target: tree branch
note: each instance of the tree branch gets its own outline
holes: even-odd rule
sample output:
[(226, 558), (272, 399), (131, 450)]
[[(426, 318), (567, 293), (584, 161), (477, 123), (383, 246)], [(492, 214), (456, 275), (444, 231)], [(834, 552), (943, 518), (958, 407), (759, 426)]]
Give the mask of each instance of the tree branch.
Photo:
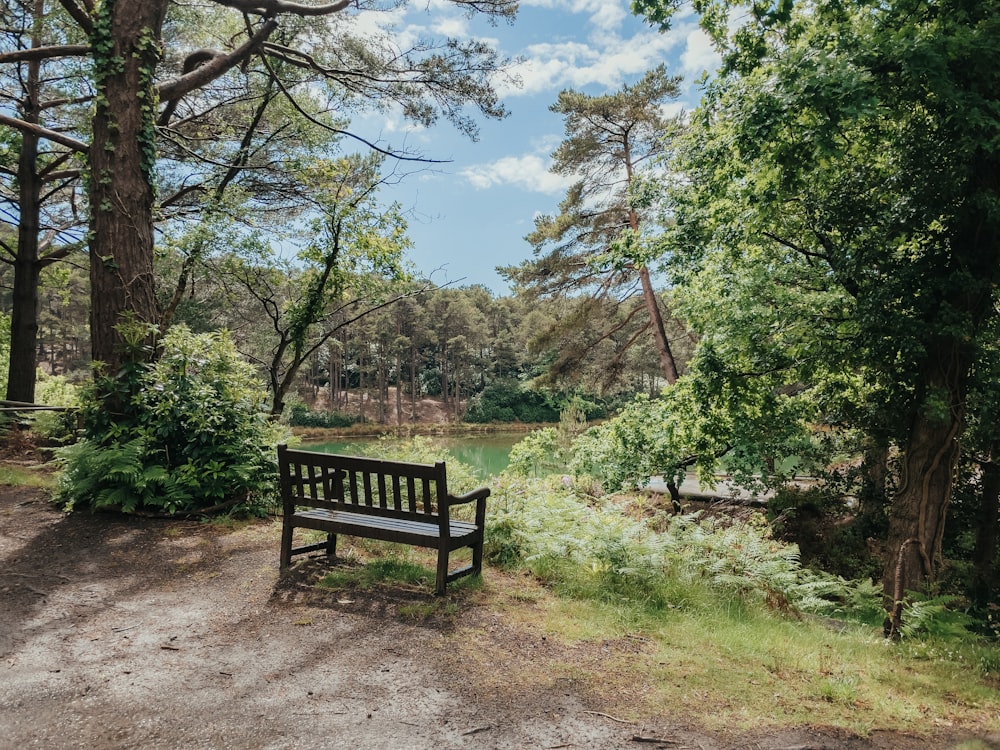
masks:
[(313, 6), (282, 0), (214, 0), (217, 4), (237, 9), (245, 13), (251, 13), (265, 16), (270, 18), (278, 14), (285, 13), (303, 16), (317, 16), (334, 14), (343, 10), (350, 6), (352, 0), (340, 0), (334, 3), (318, 6)]
[(87, 154), (90, 148), (86, 143), (52, 130), (0, 113), (0, 124), (7, 125), (23, 132), (28, 132), (48, 140), (61, 144), (81, 153)]
[(359, 141), (374, 151), (401, 161), (417, 161), (427, 163), (445, 163), (450, 160), (435, 160), (422, 157), (410, 157), (386, 150), (377, 146), (373, 143), (351, 132), (336, 128), (320, 121), (304, 110), (278, 77), (267, 59), (263, 57), (263, 61), (270, 74), (279, 87), (282, 93), (293, 107), (310, 122), (328, 131), (349, 137)]
[(171, 101), (179, 99), (187, 93), (203, 86), (219, 77), (245, 59), (256, 50), (277, 27), (278, 23), (272, 18), (265, 22), (248, 41), (229, 54), (221, 54), (176, 79), (160, 84), (157, 89), (161, 101)]
[(54, 45), (56, 46), (37, 47), (0, 53), (0, 63), (21, 62), (71, 56), (80, 57), (87, 56), (91, 50), (90, 45)]
[(93, 25), (90, 13), (93, 9), (93, 4), (92, 0), (82, 0), (83, 7), (74, 0), (60, 0), (60, 3), (67, 12), (88, 35), (93, 31)]

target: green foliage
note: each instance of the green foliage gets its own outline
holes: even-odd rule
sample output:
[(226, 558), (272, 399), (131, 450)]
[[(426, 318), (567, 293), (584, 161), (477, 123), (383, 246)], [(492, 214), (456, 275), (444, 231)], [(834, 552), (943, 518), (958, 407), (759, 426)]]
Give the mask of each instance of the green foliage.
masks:
[(519, 382), (510, 380), (493, 382), (471, 399), (463, 420), (470, 423), (512, 422), (537, 423), (552, 422), (559, 420), (559, 412), (545, 396), (535, 391), (524, 388)]
[(470, 400), (466, 413), (463, 418), (466, 422), (479, 423), (503, 422), (542, 423), (560, 421), (568, 408), (578, 412), (583, 420), (600, 418), (606, 416), (606, 407), (592, 398), (576, 393), (540, 391), (527, 387), (517, 380), (508, 379), (492, 382)]
[[(781, 485), (794, 471), (799, 471), (820, 458), (806, 424), (813, 407), (809, 401), (782, 394), (765, 378), (748, 378), (722, 365), (711, 346), (705, 345), (691, 365), (691, 371), (656, 399), (640, 396), (623, 408), (617, 416), (583, 434), (573, 446), (573, 470), (599, 478), (607, 490), (643, 487), (653, 475), (680, 482), (688, 468), (696, 470), (703, 485), (712, 486), (722, 458), (733, 483), (754, 490)], [(796, 455), (799, 462), (792, 464), (781, 459)]]
[(801, 552), (802, 563), (806, 566), (849, 578), (877, 579), (881, 571), (881, 561), (874, 556), (870, 548), (869, 539), (884, 536), (884, 528), (872, 528), (870, 520), (857, 514), (857, 509), (849, 505), (847, 497), (834, 486), (823, 484), (808, 488), (786, 487), (776, 492), (768, 504), (768, 517), (777, 538), (797, 545)]
[(530, 480), (505, 474), (493, 482), (486, 549), (489, 559), (508, 567), (525, 566), (543, 581), (570, 596), (636, 605), (650, 611), (707, 607), (723, 601), (748, 607), (767, 606), (781, 610), (829, 614), (867, 621), (882, 614), (880, 596), (873, 585), (812, 572), (800, 566), (797, 547), (774, 540), (765, 522), (710, 519), (696, 515), (662, 519), (653, 524), (627, 516), (619, 505), (608, 500), (580, 497), (573, 487), (560, 479)]
[[(942, 457), (954, 461), (957, 434), (976, 402), (968, 391), (996, 337), (1000, 195), (993, 177), (1000, 169), (1000, 75), (976, 63), (1000, 54), (1000, 4), (993, 0), (943, 2), (810, 2), (747, 5), (726, 0), (700, 0), (694, 6), (725, 60), (672, 154), (669, 224), (660, 247), (679, 280), (678, 307), (730, 371), (783, 375), (772, 382), (787, 393), (810, 388), (822, 418), (839, 419), (901, 449), (907, 477), (888, 512), (890, 547), (915, 536), (927, 543), (932, 570), (910, 553), (899, 571), (906, 588), (918, 588), (927, 577), (934, 578), (952, 489), (948, 480), (913, 479), (935, 475)], [(680, 5), (669, 0), (636, 0), (636, 7), (660, 24)]]
[(930, 636), (948, 639), (959, 639), (966, 635), (973, 620), (959, 608), (960, 600), (952, 596), (939, 596), (931, 597), (914, 592), (908, 599), (901, 631), (902, 638), (913, 638), (919, 636)]
[(533, 431), (513, 446), (509, 455), (509, 462), (507, 471), (514, 476), (539, 476), (547, 474), (564, 463), (560, 463), (559, 454), (559, 437), (556, 428), (544, 428)]
[(299, 402), (291, 405), (288, 415), (288, 424), (292, 426), (326, 428), (335, 428), (352, 426), (356, 421), (356, 417), (338, 412), (315, 411), (308, 408), (306, 404)]
[(565, 473), (566, 469), (573, 463), (576, 450), (575, 441), (587, 428), (586, 408), (593, 405), (581, 398), (573, 397), (560, 414), (560, 421), (558, 427), (537, 429), (526, 436), (512, 447), (509, 456), (508, 473), (517, 476), (542, 476), (555, 473)]
[(76, 409), (80, 404), (80, 388), (73, 384), (63, 375), (48, 375), (39, 369), (37, 375), (35, 397), (36, 403), (52, 406), (68, 407), (69, 411), (61, 412), (38, 412), (33, 415), (31, 428), (33, 432), (47, 440), (58, 442), (67, 442), (75, 436), (77, 421)]
[[(57, 452), (63, 468), (55, 499), (68, 511), (78, 507), (178, 514), (235, 508), (259, 513), (273, 505), (276, 488), (276, 446), (280, 429), (261, 412), (267, 397), (254, 378), (253, 370), (242, 361), (226, 334), (191, 334), (185, 327), (175, 327), (161, 341), (162, 354), (154, 365), (127, 367), (114, 385), (117, 392), (131, 394), (124, 415), (106, 415), (92, 392), (84, 397), (85, 435), (82, 440)], [(136, 347), (142, 346), (134, 331), (122, 335)]]

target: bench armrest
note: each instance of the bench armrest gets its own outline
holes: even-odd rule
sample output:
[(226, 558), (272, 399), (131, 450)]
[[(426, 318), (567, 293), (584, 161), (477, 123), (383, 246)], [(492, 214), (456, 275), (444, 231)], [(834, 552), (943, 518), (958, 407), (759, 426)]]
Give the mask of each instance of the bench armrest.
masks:
[(488, 487), (481, 487), (459, 496), (449, 495), (448, 500), (449, 506), (463, 504), (471, 502), (484, 500), (489, 496), (491, 491)]
[(486, 498), (490, 495), (491, 491), (488, 487), (481, 487), (460, 496), (448, 495), (447, 502), (449, 507), (456, 505), (475, 502), (475, 523), (482, 535), (485, 527), (486, 505)]

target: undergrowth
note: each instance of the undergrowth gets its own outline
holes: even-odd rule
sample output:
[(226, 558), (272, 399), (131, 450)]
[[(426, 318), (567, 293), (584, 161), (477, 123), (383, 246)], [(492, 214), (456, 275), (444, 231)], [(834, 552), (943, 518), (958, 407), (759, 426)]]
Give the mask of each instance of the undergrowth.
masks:
[(774, 540), (765, 520), (722, 520), (694, 515), (654, 518), (652, 523), (631, 517), (610, 497), (579, 497), (574, 484), (563, 479), (531, 480), (504, 476), (494, 481), (488, 527), (488, 557), (505, 567), (522, 566), (563, 594), (571, 597), (637, 605), (651, 612), (707, 606), (711, 603), (763, 605), (782, 612), (819, 614), (872, 623), (882, 621), (880, 591), (870, 583), (846, 580), (804, 569), (799, 563), (797, 547)]
[[(511, 594), (513, 617), (525, 618), (567, 642), (638, 638), (648, 646), (639, 660), (631, 653), (602, 662), (600, 678), (620, 693), (635, 692), (626, 709), (660, 711), (664, 705), (687, 710), (718, 727), (758, 726), (765, 715), (774, 724), (830, 723), (864, 734), (875, 727), (903, 729), (930, 720), (996, 727), (1000, 706), (995, 690), (1000, 678), (1000, 648), (962, 628), (962, 616), (941, 599), (917, 601), (909, 609), (909, 625), (900, 643), (882, 638), (881, 590), (869, 581), (853, 581), (801, 567), (797, 547), (774, 539), (763, 515), (744, 520), (697, 515), (633, 518), (618, 499), (586, 494), (577, 488), (593, 486), (564, 478), (527, 479), (502, 476), (493, 481), (487, 532), (487, 553), (491, 563), (512, 571), (528, 571), (553, 597), (544, 604), (529, 596), (527, 609)], [(703, 714), (704, 705), (713, 705), (711, 717)], [(762, 716), (761, 700), (769, 706)]]
[[(84, 430), (81, 440), (56, 452), (63, 470), (56, 488), (56, 501), (67, 511), (82, 507), (165, 514), (211, 513), (243, 511), (259, 514), (275, 506), (277, 483), (277, 463), (274, 447), (283, 431), (262, 413), (266, 396), (249, 365), (242, 361), (227, 333), (194, 334), (179, 325), (162, 336), (158, 360), (148, 364), (144, 330), (135, 324), (118, 326), (132, 347), (132, 358), (115, 377), (101, 377), (83, 398)], [(119, 403), (122, 411), (114, 413), (107, 403)]]

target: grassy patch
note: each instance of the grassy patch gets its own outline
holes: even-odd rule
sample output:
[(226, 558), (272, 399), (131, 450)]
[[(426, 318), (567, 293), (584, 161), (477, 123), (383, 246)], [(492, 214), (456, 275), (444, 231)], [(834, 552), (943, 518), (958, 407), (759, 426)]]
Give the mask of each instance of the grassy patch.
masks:
[(7, 486), (19, 486), (49, 489), (53, 487), (55, 482), (54, 475), (46, 469), (40, 466), (29, 466), (5, 463), (0, 465), (0, 485)]
[[(649, 716), (672, 715), (715, 730), (754, 729), (764, 726), (829, 725), (864, 734), (876, 729), (912, 731), (916, 725), (929, 731), (955, 725), (986, 732), (1000, 730), (1000, 696), (994, 676), (985, 673), (986, 654), (997, 650), (981, 645), (948, 646), (926, 640), (892, 643), (883, 640), (879, 629), (858, 624), (831, 628), (825, 621), (784, 615), (762, 606), (700, 600), (697, 607), (652, 610), (640, 604), (569, 598), (522, 576), (505, 575), (499, 584), (491, 579), (502, 574), (489, 571), (485, 594), (504, 612), (504, 621), (519, 634), (506, 634), (507, 641), (527, 641), (542, 636), (563, 646), (520, 666), (523, 684), (539, 683), (552, 675), (596, 675), (590, 680), (595, 700), (612, 714), (637, 721)], [(504, 662), (507, 643), (489, 643), (485, 655), (470, 657), (490, 663)], [(475, 634), (467, 631), (456, 634), (453, 646), (462, 650)], [(472, 650), (484, 647), (479, 638)]]
[(389, 582), (424, 587), (432, 585), (435, 577), (434, 571), (407, 560), (391, 557), (374, 560), (356, 567), (340, 569), (330, 572), (319, 581), (319, 586), (336, 590), (347, 588), (359, 588), (366, 589)]

